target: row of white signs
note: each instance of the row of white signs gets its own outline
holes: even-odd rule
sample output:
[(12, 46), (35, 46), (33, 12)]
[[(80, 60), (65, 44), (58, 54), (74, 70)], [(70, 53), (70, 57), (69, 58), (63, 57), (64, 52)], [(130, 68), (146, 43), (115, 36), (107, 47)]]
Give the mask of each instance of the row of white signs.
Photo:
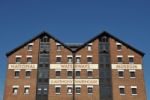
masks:
[[(99, 79), (74, 79), (76, 80), (70, 79), (50, 79), (49, 82), (49, 84), (53, 85), (57, 84), (62, 85), (60, 84), (65, 84), (72, 85), (74, 83), (74, 84), (78, 84), (81, 85), (79, 84), (90, 85), (99, 85)], [(75, 82), (73, 82), (73, 81), (74, 81)]]
[[(99, 65), (97, 64), (50, 64), (50, 69), (73, 69), (73, 67), (76, 69), (98, 69), (99, 67)], [(142, 69), (142, 65), (140, 64), (111, 64), (112, 69)], [(37, 69), (38, 64), (9, 64), (8, 69)]]

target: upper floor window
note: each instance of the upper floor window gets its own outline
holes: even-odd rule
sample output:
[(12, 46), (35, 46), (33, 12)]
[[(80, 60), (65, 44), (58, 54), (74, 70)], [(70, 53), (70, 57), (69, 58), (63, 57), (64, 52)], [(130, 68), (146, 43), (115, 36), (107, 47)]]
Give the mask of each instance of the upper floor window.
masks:
[(124, 70), (118, 70), (118, 74), (119, 78), (123, 78), (124, 76)]
[(18, 90), (19, 86), (13, 86), (13, 91), (12, 92), (15, 96), (18, 92)]
[(87, 56), (87, 63), (92, 63), (92, 56)]
[(31, 75), (31, 70), (26, 70), (26, 76), (28, 79)]
[(55, 86), (55, 92), (56, 94), (60, 94), (61, 92), (61, 86)]
[(87, 46), (87, 50), (90, 51), (92, 51), (92, 43), (89, 43)]
[(41, 38), (41, 42), (49, 42), (49, 38), (46, 36), (45, 36)]
[(29, 94), (29, 90), (30, 86), (24, 86), (24, 94)]
[(130, 78), (135, 78), (136, 77), (135, 70), (129, 70), (130, 74)]
[(122, 50), (122, 46), (121, 43), (116, 43), (117, 47), (117, 50), (120, 51)]
[(137, 86), (131, 86), (131, 89), (132, 95), (137, 95)]
[(128, 56), (129, 60), (129, 64), (133, 64), (134, 62), (134, 56), (132, 55), (130, 55)]
[(67, 71), (67, 75), (68, 77), (72, 77), (73, 72), (71, 71)]
[(76, 94), (80, 94), (81, 92), (81, 86), (76, 86)]
[(14, 70), (14, 74), (15, 78), (18, 78), (20, 73), (20, 70)]
[(125, 95), (125, 86), (119, 86), (120, 95)]
[(93, 73), (93, 71), (91, 70), (87, 70), (87, 75), (90, 79), (92, 77)]
[(56, 76), (57, 78), (61, 76), (61, 70), (56, 70)]
[(61, 63), (61, 56), (56, 56), (56, 63)]
[(76, 70), (76, 77), (79, 78), (80, 76), (80, 71), (78, 70)]
[(123, 60), (122, 58), (124, 57), (122, 55), (118, 55), (120, 56), (117, 56), (118, 63), (121, 64), (122, 64)]
[(28, 51), (32, 51), (33, 45), (28, 45)]
[(72, 57), (67, 57), (68, 59), (68, 63), (72, 63), (73, 59)]
[(88, 94), (92, 94), (93, 92), (93, 86), (87, 86), (88, 90)]
[(104, 36), (99, 40), (102, 42), (108, 42), (108, 38), (105, 36)]
[(57, 51), (61, 51), (61, 47), (63, 47), (61, 45), (57, 45)]
[(16, 56), (16, 64), (20, 64), (21, 62), (21, 56)]
[(27, 63), (30, 64), (32, 63), (32, 57), (27, 57)]
[(76, 63), (81, 63), (81, 57), (76, 57)]
[(67, 86), (67, 94), (72, 94), (72, 86)]

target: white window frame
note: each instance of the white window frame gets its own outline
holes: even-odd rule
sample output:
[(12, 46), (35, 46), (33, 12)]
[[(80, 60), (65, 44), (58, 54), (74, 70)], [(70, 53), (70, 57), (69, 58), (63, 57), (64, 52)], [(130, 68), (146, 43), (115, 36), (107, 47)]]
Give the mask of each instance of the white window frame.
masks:
[[(136, 70), (134, 69), (130, 69), (129, 71), (130, 75), (130, 78), (135, 79), (136, 77)], [(135, 77), (131, 77), (131, 73), (130, 72), (134, 72), (135, 73)]]
[(89, 94), (93, 94), (93, 85), (87, 85), (87, 90), (88, 92), (88, 88), (92, 88), (92, 93), (87, 93)]
[[(30, 93), (30, 85), (25, 85), (24, 87), (24, 94), (28, 94)], [(28, 88), (28, 93), (26, 93), (26, 90), (25, 89)]]
[[(61, 85), (55, 85), (55, 94), (61, 94)], [(60, 92), (58, 93), (56, 93), (56, 88), (60, 88)]]
[[(118, 78), (124, 78), (124, 69), (118, 69)], [(119, 72), (123, 72), (123, 77), (121, 77), (119, 76)]]
[(136, 93), (137, 91), (137, 86), (131, 86), (131, 92), (132, 96), (135, 96), (139, 94), (135, 93), (137, 94), (132, 94), (132, 88), (136, 88)]
[[(18, 93), (19, 85), (13, 85), (12, 87), (13, 91), (13, 95), (17, 95)], [(18, 88), (17, 89), (15, 93), (14, 88)]]
[(26, 78), (30, 78), (31, 77), (31, 73), (32, 69), (27, 69), (26, 68), (25, 73), (28, 71), (30, 71), (30, 76), (27, 76), (25, 75)]
[(19, 58), (20, 58), (20, 62), (17, 62), (15, 61), (16, 64), (20, 64), (21, 62), (22, 56), (20, 55), (16, 55), (16, 59)]
[[(73, 90), (73, 85), (67, 85), (67, 94), (72, 94)], [(68, 88), (71, 88), (71, 92), (68, 92)]]
[[(32, 51), (34, 43), (29, 43), (27, 46), (27, 50), (30, 51)], [(32, 46), (32, 49), (29, 49), (29, 46)]]
[[(75, 89), (76, 94), (81, 94), (81, 85), (77, 85), (76, 84)], [(80, 88), (80, 93), (78, 93), (76, 92), (76, 88)]]
[(126, 93), (122, 94), (121, 92), (120, 94), (120, 88), (124, 88), (124, 93), (125, 91), (125, 86), (121, 85), (120, 87), (119, 85), (119, 91), (120, 95), (123, 95), (121, 96), (126, 95)]
[[(20, 71), (22, 70), (18, 69), (14, 69), (14, 78), (19, 78), (20, 74)], [(19, 72), (19, 76), (15, 76), (15, 72)]]
[(134, 64), (134, 55), (128, 55), (128, 59), (131, 58), (133, 58), (133, 62), (130, 62), (129, 60), (129, 64)]
[(117, 41), (116, 46), (120, 45), (121, 46), (121, 50), (120, 48), (119, 50), (117, 46), (117, 51), (122, 51), (122, 44), (118, 42)]
[[(123, 55), (117, 55), (117, 63), (119, 64), (123, 64)], [(122, 62), (118, 62), (118, 58), (122, 58)]]

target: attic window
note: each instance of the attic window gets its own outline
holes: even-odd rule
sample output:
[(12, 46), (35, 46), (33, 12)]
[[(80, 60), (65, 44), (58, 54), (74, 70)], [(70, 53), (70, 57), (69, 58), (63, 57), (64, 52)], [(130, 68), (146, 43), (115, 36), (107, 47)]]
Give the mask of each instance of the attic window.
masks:
[(100, 41), (103, 42), (108, 42), (108, 38), (105, 36), (103, 37), (102, 37)]
[(49, 38), (46, 36), (45, 36), (41, 38), (41, 42), (49, 42)]

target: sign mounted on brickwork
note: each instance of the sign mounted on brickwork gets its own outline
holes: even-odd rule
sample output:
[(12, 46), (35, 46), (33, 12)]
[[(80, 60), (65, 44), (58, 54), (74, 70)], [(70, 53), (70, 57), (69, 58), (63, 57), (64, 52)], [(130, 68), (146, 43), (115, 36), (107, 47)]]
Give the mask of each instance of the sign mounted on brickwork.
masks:
[(37, 69), (37, 64), (9, 64), (8, 69)]
[[(75, 69), (98, 69), (98, 64), (74, 64)], [(73, 64), (50, 64), (50, 69), (73, 69)]]
[(112, 69), (142, 69), (142, 65), (140, 64), (112, 64)]
[[(76, 79), (74, 80), (75, 84), (84, 85), (99, 85), (99, 80), (97, 79)], [(50, 79), (49, 82), (49, 84), (73, 84), (73, 79)]]

